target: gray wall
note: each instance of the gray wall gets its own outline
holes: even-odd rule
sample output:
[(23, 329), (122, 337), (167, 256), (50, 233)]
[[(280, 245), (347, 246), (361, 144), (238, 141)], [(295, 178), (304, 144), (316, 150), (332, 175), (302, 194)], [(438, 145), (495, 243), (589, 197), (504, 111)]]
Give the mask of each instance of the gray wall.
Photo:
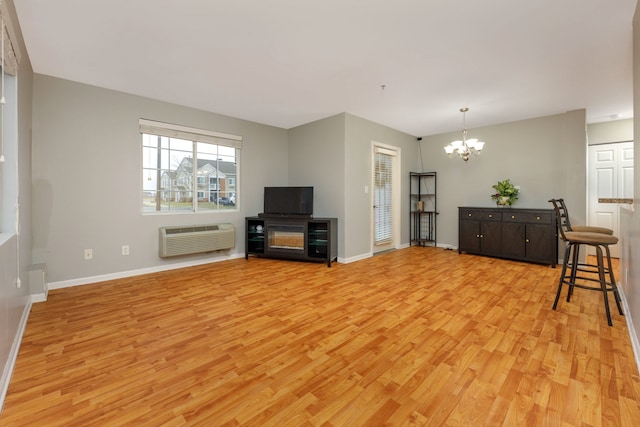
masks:
[(460, 132), (442, 134), (424, 137), (421, 144), (423, 161), (426, 169), (438, 172), (438, 244), (458, 246), (458, 206), (494, 207), (495, 203), (490, 198), (493, 191), (492, 186), (500, 180), (510, 179), (512, 183), (521, 187), (520, 197), (513, 207), (528, 208), (553, 208), (547, 201), (555, 197), (564, 197), (578, 223), (586, 221), (586, 155), (585, 110), (577, 110), (566, 113), (469, 130), (469, 138), (478, 138), (486, 143), (482, 154), (465, 162), (457, 158), (449, 159), (442, 148), (453, 140), (462, 138)]
[(640, 155), (640, 144), (638, 140), (638, 129), (640, 129), (640, 83), (640, 5), (637, 5), (633, 22), (633, 59), (634, 93), (634, 182), (634, 199), (633, 208), (621, 207), (621, 232), (621, 253), (620, 266), (622, 287), (626, 298), (627, 306), (626, 316), (635, 352), (636, 363), (640, 366), (640, 202)]
[(337, 217), (342, 220), (343, 208), (342, 200), (345, 175), (344, 168), (344, 124), (345, 120), (344, 113), (293, 128), (289, 130), (288, 159), (288, 179), (289, 185), (309, 185), (314, 186), (314, 216), (321, 217)]
[[(315, 187), (315, 215), (339, 218), (339, 256), (343, 259), (364, 257), (371, 255), (370, 230), (371, 200), (363, 189), (371, 181), (371, 142), (375, 141), (400, 147), (402, 151), (402, 205), (408, 205), (406, 192), (409, 171), (418, 168), (418, 145), (415, 137), (347, 114), (341, 114), (291, 129), (285, 130), (47, 76), (36, 74), (34, 78), (33, 147), (33, 222), (34, 226), (33, 253), (34, 263), (46, 263), (49, 285), (54, 288), (180, 266), (186, 263), (206, 262), (244, 253), (244, 217), (262, 212), (263, 187), (269, 185), (311, 185)], [(140, 211), (140, 139), (138, 129), (139, 117), (244, 136), (241, 158), (239, 211), (222, 213), (142, 215)], [(237, 226), (237, 245), (232, 252), (163, 260), (157, 256), (157, 232), (159, 226), (208, 223), (231, 222)], [(402, 212), (402, 243), (408, 242), (408, 213)], [(93, 259), (86, 261), (83, 257), (84, 249), (93, 249)], [(130, 256), (121, 256), (121, 245), (130, 245)]]
[(338, 255), (341, 259), (345, 251), (345, 229), (344, 222), (345, 218), (344, 199), (345, 165), (345, 138), (344, 134), (345, 124), (345, 114), (340, 114), (290, 129), (288, 150), (289, 160), (288, 170), (289, 185), (309, 185), (314, 187), (314, 217), (333, 217), (338, 218)]
[(587, 127), (587, 136), (589, 145), (593, 145), (607, 143), (633, 141), (633, 131), (634, 133), (633, 119), (624, 119), (607, 122), (588, 124)]
[[(167, 268), (186, 262), (184, 258), (162, 259), (158, 257), (158, 230), (159, 226), (229, 222), (237, 226), (236, 247), (228, 254), (189, 256), (189, 262), (197, 262), (244, 253), (244, 217), (261, 212), (264, 185), (287, 185), (287, 132), (281, 129), (51, 77), (36, 74), (34, 78), (33, 147), (33, 262), (47, 264), (48, 280), (53, 287), (94, 281), (94, 277)], [(238, 135), (244, 138), (240, 168), (241, 192), (237, 212), (213, 213), (141, 215), (140, 187), (141, 151), (138, 124), (139, 117)], [(93, 249), (93, 260), (85, 261), (83, 257), (83, 249)], [(130, 245), (130, 256), (121, 256), (121, 245)]]
[[(345, 145), (345, 180), (344, 184), (345, 198), (345, 258), (350, 261), (372, 254), (372, 214), (373, 206), (371, 186), (372, 178), (372, 142), (393, 146), (400, 148), (401, 204), (401, 232), (400, 247), (408, 245), (409, 241), (409, 172), (420, 171), (419, 145), (416, 137), (353, 115), (346, 114)], [(364, 185), (369, 185), (369, 193), (364, 192)]]
[(344, 113), (294, 128), (289, 131), (289, 181), (291, 185), (315, 185), (316, 216), (338, 217), (339, 253), (340, 260), (348, 262), (371, 256), (372, 210), (371, 191), (365, 193), (364, 186), (371, 187), (372, 175), (372, 141), (401, 148), (401, 194), (402, 204), (400, 245), (408, 244), (409, 233), (408, 228), (408, 176), (410, 171), (416, 170), (419, 161), (416, 137), (349, 114)]

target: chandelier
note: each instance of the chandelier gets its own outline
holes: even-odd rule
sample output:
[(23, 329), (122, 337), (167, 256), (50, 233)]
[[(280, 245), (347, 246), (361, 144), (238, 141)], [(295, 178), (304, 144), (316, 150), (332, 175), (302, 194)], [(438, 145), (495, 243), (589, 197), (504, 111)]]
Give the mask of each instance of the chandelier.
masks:
[(477, 139), (467, 139), (468, 132), (466, 129), (466, 113), (469, 109), (465, 107), (460, 109), (463, 114), (463, 121), (462, 140), (457, 140), (444, 147), (445, 151), (450, 158), (458, 157), (462, 158), (466, 163), (469, 159), (469, 155), (480, 155), (485, 143), (480, 141)]

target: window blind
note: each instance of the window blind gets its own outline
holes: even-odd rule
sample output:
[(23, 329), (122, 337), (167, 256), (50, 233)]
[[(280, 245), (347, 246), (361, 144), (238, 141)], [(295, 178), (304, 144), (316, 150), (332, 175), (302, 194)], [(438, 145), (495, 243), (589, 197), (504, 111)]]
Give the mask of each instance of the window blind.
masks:
[(192, 141), (210, 143), (232, 147), (237, 149), (241, 149), (243, 140), (241, 136), (238, 136), (224, 133), (178, 125), (160, 122), (144, 119), (139, 119), (139, 124), (140, 132), (150, 134)]
[(375, 172), (374, 199), (374, 221), (375, 225), (374, 244), (383, 244), (392, 241), (392, 183), (392, 170), (394, 151), (385, 149), (381, 147), (376, 147), (374, 161)]
[[(4, 139), (5, 129), (4, 117), (5, 105), (7, 102), (5, 91), (5, 76), (10, 75), (14, 76), (17, 74), (19, 57), (19, 51), (15, 49), (13, 41), (17, 40), (14, 34), (9, 17), (5, 2), (0, 1), (0, 98), (0, 163), (4, 163), (5, 159), (4, 155), (5, 137)], [(9, 100), (11, 106), (16, 106), (16, 100)]]
[(0, 37), (2, 40), (2, 57), (0, 57), (0, 61), (2, 61), (2, 69), (4, 73), (11, 75), (16, 75), (20, 58), (19, 50), (15, 44), (16, 38), (5, 3), (0, 0)]

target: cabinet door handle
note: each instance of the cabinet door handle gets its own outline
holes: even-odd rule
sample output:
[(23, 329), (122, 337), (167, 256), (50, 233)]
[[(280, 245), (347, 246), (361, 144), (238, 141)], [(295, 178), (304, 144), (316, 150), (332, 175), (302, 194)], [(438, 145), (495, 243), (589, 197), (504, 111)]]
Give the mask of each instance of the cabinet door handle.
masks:
[(470, 213), (469, 212), (468, 217), (471, 217), (473, 215)]
[(540, 217), (538, 216), (535, 218), (538, 220), (540, 220)]
[(526, 243), (529, 243), (529, 239), (526, 239)]
[(511, 218), (514, 219), (517, 217), (514, 215), (512, 215)]
[(491, 213), (489, 216), (489, 218), (492, 218), (493, 217)]
[(483, 234), (479, 234), (481, 235), (478, 237), (483, 238)]
[(478, 234), (475, 236), (478, 238), (482, 237)]

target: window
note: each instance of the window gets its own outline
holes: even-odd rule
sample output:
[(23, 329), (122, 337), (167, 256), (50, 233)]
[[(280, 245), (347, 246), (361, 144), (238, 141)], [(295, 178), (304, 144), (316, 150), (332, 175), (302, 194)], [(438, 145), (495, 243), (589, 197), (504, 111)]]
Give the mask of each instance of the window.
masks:
[(17, 233), (18, 205), (19, 179), (17, 165), (18, 152), (17, 117), (17, 76), (5, 75), (4, 92), (6, 103), (0, 106), (2, 118), (0, 125), (0, 154), (1, 158), (0, 165), (0, 233)]
[(19, 186), (18, 167), (18, 138), (17, 134), (18, 128), (17, 75), (20, 58), (20, 51), (18, 45), (14, 46), (15, 34), (5, 3), (0, 1), (0, 38), (2, 39), (0, 53), (0, 77), (2, 81), (0, 95), (2, 99), (0, 106), (1, 113), (0, 122), (0, 233), (14, 233), (18, 231), (19, 223), (18, 192)]
[(142, 137), (142, 213), (175, 212), (209, 212), (235, 209), (238, 192), (239, 151), (242, 143), (242, 137), (140, 119), (140, 130)]

